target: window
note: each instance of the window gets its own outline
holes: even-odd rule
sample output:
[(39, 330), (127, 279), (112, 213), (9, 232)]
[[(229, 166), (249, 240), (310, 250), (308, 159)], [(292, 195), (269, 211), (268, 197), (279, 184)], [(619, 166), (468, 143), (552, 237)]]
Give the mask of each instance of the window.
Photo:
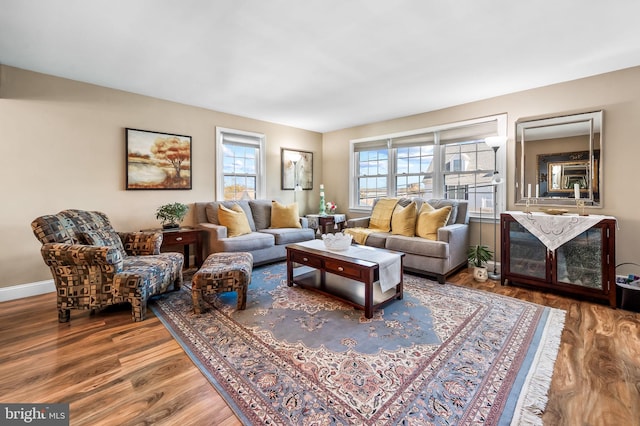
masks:
[(264, 156), (265, 136), (261, 134), (229, 129), (217, 128), (216, 133), (217, 147), (216, 151), (217, 163), (217, 172), (216, 199), (221, 200), (254, 199), (265, 197), (265, 184), (264, 179), (265, 161)]
[(506, 135), (506, 115), (494, 116), (409, 132), (351, 141), (351, 167), (353, 179), (350, 189), (350, 208), (356, 210), (367, 210), (375, 198), (385, 196), (464, 199), (469, 201), (471, 215), (493, 214), (494, 194), (497, 194), (498, 211), (503, 210), (505, 189), (491, 185), (495, 167), (499, 172), (503, 167), (506, 148), (500, 149), (500, 159), (484, 140), (487, 136)]

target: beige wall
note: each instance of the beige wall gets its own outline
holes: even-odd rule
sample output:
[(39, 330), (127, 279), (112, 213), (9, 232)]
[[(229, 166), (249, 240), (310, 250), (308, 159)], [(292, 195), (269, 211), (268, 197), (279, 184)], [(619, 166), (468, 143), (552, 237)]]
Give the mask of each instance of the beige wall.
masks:
[[(40, 245), (31, 232), (29, 224), (34, 217), (68, 208), (94, 209), (106, 212), (118, 230), (133, 230), (158, 226), (153, 213), (160, 204), (176, 201), (187, 203), (213, 199), (215, 191), (215, 127), (219, 126), (267, 134), (267, 194), (284, 202), (293, 202), (293, 192), (280, 190), (280, 147), (295, 148), (314, 152), (314, 189), (297, 197), (303, 213), (317, 211), (318, 183), (325, 183), (326, 199), (337, 203), (342, 213), (348, 204), (348, 174), (349, 140), (442, 124), (506, 112), (509, 120), (507, 152), (508, 209), (519, 209), (514, 203), (514, 132), (516, 119), (574, 111), (604, 109), (604, 208), (594, 212), (617, 216), (620, 227), (617, 238), (617, 262), (640, 262), (640, 251), (636, 250), (640, 236), (640, 192), (635, 185), (640, 148), (637, 139), (640, 134), (640, 67), (513, 94), (437, 111), (321, 134), (113, 90), (0, 65), (0, 137), (4, 161), (0, 169), (2, 209), (0, 215), (0, 287), (51, 279), (39, 253)], [(193, 189), (189, 191), (125, 191), (125, 148), (124, 131), (126, 127), (190, 135), (193, 139)], [(493, 226), (486, 224), (482, 229), (483, 243), (492, 245)], [(471, 237), (477, 240), (478, 228), (474, 224)], [(184, 224), (193, 223), (189, 216)]]
[[(0, 229), (0, 287), (47, 280), (52, 278), (39, 253), (40, 245), (31, 232), (30, 223), (35, 217), (69, 208), (99, 210), (108, 214), (116, 229), (126, 231), (160, 226), (154, 215), (156, 207), (168, 202), (190, 203), (215, 199), (215, 126), (264, 133), (267, 139), (267, 197), (293, 203), (293, 191), (280, 191), (280, 147), (294, 148), (314, 152), (314, 192), (306, 191), (298, 197), (302, 213), (317, 211), (318, 183), (322, 174), (322, 134), (184, 105), (22, 70), (0, 65), (0, 140), (2, 145)], [(125, 191), (125, 131), (126, 127), (192, 136), (193, 173), (192, 190), (176, 191)], [(190, 214), (183, 224), (192, 224)]]
[[(507, 95), (432, 112), (341, 130), (324, 134), (323, 159), (325, 166), (324, 181), (328, 194), (341, 206), (348, 206), (347, 181), (348, 177), (349, 140), (356, 139), (442, 124), (502, 113), (508, 113), (507, 171), (508, 209), (521, 210), (519, 206), (514, 206), (514, 143), (515, 121), (523, 118), (577, 111), (604, 110), (603, 162), (603, 208), (591, 212), (598, 214), (608, 214), (618, 218), (619, 228), (617, 235), (617, 263), (628, 262), (640, 263), (640, 191), (636, 182), (640, 179), (637, 171), (640, 157), (640, 66), (612, 73)], [(485, 224), (482, 229), (483, 243), (493, 246), (492, 237), (493, 227)], [(472, 244), (477, 242), (478, 228), (476, 223), (472, 228)]]

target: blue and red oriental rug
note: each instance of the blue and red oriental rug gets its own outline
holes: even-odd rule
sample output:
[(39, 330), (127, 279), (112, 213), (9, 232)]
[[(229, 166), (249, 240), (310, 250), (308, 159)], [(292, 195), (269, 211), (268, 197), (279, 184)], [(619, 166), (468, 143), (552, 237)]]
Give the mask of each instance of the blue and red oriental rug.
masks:
[(223, 396), (243, 423), (249, 425), (387, 425), (540, 424), (564, 322), (565, 312), (494, 294), (450, 284), (442, 285), (424, 278), (405, 274), (404, 299), (392, 302), (367, 320), (361, 311), (334, 299), (296, 287), (287, 287), (285, 263), (254, 268), (245, 311), (236, 311), (235, 292), (208, 298), (209, 310), (199, 315), (194, 314), (188, 286), (183, 290), (158, 297), (151, 306), (200, 369)]

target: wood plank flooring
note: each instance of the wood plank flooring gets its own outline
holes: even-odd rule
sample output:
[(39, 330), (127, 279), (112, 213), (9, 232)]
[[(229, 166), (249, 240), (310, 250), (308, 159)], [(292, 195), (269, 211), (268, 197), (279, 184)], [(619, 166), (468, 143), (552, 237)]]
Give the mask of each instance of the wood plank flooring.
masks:
[[(151, 311), (145, 321), (136, 324), (131, 321), (129, 307), (110, 308), (92, 315), (83, 311), (72, 311), (71, 323), (58, 324), (55, 303), (56, 296), (52, 293), (0, 304), (0, 402), (70, 402), (71, 425), (239, 425), (240, 421)], [(452, 282), (566, 310), (567, 314), (559, 355), (556, 363), (547, 406), (543, 419), (546, 425), (640, 425), (640, 314), (574, 299), (513, 286), (500, 286), (497, 282), (475, 283), (469, 270), (463, 271), (448, 279)]]

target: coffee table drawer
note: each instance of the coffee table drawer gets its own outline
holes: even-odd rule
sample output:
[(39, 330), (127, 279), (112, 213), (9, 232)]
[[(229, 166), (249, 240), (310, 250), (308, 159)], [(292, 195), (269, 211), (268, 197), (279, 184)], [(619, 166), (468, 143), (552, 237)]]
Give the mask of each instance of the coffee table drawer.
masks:
[(322, 260), (318, 258), (301, 253), (294, 252), (291, 256), (291, 259), (293, 262), (309, 266), (315, 268), (322, 268)]
[(362, 279), (362, 268), (352, 265), (330, 260), (325, 260), (325, 271), (346, 277), (357, 279)]

